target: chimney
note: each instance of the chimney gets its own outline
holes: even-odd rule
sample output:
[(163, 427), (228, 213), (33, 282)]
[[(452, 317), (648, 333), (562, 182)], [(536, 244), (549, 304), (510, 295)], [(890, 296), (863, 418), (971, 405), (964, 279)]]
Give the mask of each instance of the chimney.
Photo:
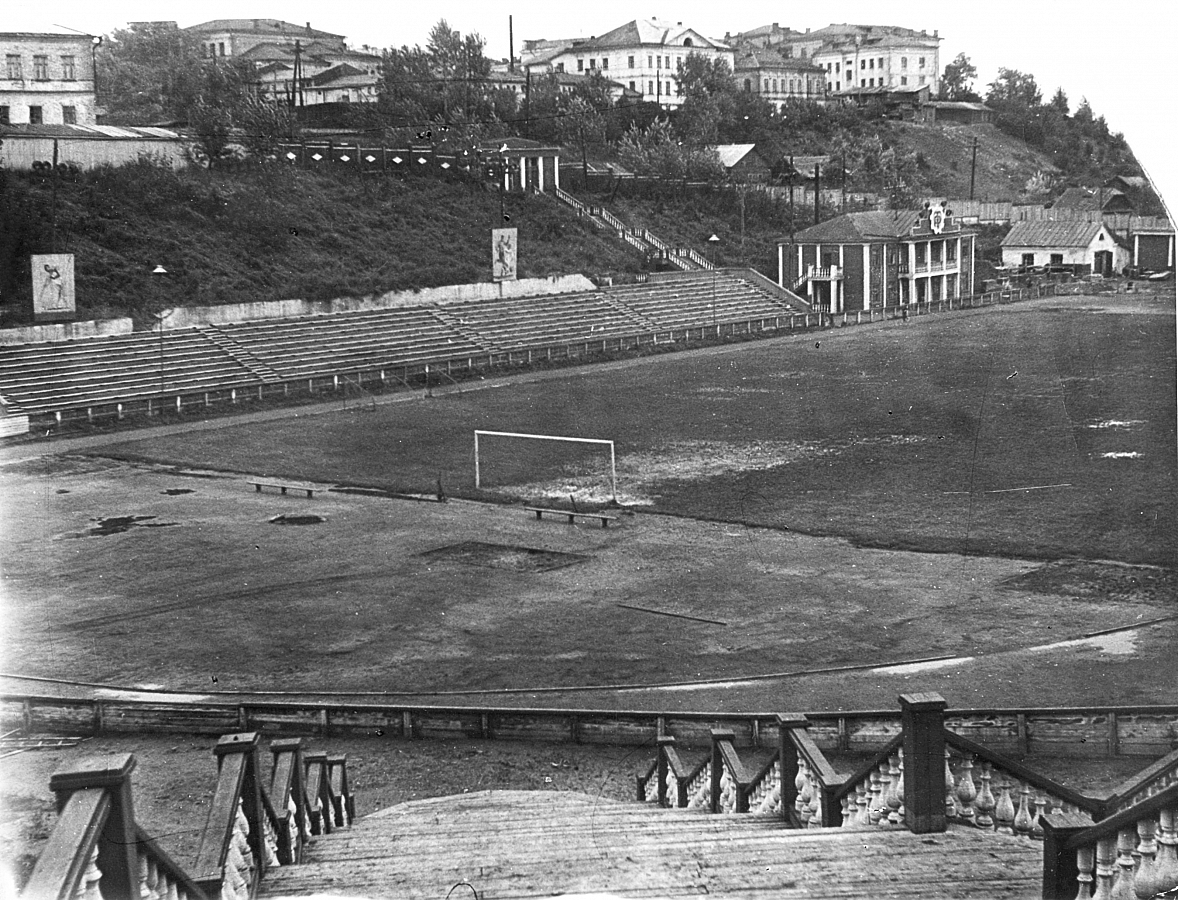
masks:
[(306, 31), (309, 35), (310, 34), (312, 30), (310, 22), (306, 22)]
[(808, 34), (810, 33), (811, 29), (808, 27), (807, 26), (805, 33)]
[(935, 28), (933, 34), (934, 38), (939, 38), (939, 30)]

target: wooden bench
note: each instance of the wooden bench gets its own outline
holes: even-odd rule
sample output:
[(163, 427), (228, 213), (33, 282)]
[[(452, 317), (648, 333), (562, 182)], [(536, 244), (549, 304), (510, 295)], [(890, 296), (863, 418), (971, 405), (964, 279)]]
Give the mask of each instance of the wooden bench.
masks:
[(250, 481), (249, 484), (254, 486), (257, 493), (261, 493), (263, 487), (270, 487), (279, 489), (281, 494), (285, 495), (289, 489), (296, 491), (305, 491), (308, 498), (313, 498), (313, 492), (319, 488), (296, 485), (289, 485), (271, 482)]
[(605, 514), (586, 512), (577, 512), (566, 510), (532, 507), (528, 506), (524, 510), (536, 513), (536, 519), (540, 521), (545, 513), (560, 516), (567, 516), (569, 524), (574, 523), (577, 517), (599, 520), (603, 529), (608, 527), (609, 521), (616, 521), (617, 517)]

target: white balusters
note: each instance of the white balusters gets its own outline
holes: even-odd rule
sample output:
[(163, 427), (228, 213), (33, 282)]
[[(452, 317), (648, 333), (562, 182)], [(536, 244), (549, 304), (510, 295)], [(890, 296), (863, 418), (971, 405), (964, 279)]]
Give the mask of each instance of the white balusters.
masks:
[(1093, 900), (1111, 900), (1112, 889), (1117, 870), (1116, 861), (1116, 838), (1112, 836), (1098, 840), (1095, 857), (1096, 861), (1096, 882)]
[(299, 835), (297, 821), (297, 807), (293, 795), (287, 794), (287, 836), (289, 857), (293, 862), (298, 860)]
[(893, 821), (889, 814), (889, 821), (893, 824), (902, 825), (905, 823), (906, 813), (904, 803), (904, 796), (905, 792), (904, 783), (904, 756), (902, 746), (897, 753), (897, 761), (898, 775), (895, 790), (895, 794), (898, 804), (895, 810), (897, 818)]
[(277, 835), (273, 824), (264, 807), (261, 811), (261, 819), (266, 867), (278, 865), (278, 851)]
[(95, 846), (88, 857), (86, 867), (73, 893), (71, 900), (102, 900), (99, 885), (102, 877), (102, 873), (98, 866), (98, 847)]
[(870, 805), (871, 799), (868, 781), (862, 781), (855, 787), (857, 813), (856, 814), (856, 824), (862, 826), (870, 825)]
[(140, 900), (162, 900), (162, 894), (159, 883), (160, 879), (158, 870), (155, 861), (149, 857), (147, 853), (140, 852), (137, 857), (138, 867), (138, 888)]
[(1156, 841), (1157, 821), (1151, 818), (1147, 818), (1137, 821), (1136, 828), (1139, 840), (1137, 851), (1139, 858), (1135, 881), (1135, 891), (1138, 897), (1147, 900), (1159, 891), (1149, 889), (1154, 885), (1155, 859), (1159, 847)]
[(946, 818), (952, 820), (958, 818), (958, 809), (956, 799), (956, 784), (950, 762), (951, 760), (951, 751), (947, 745), (944, 752), (945, 760), (945, 784), (946, 788), (945, 807)]
[(1136, 845), (1136, 830), (1132, 828), (1123, 828), (1118, 831), (1116, 845), (1118, 871), (1111, 895), (1111, 900), (1136, 900), (1133, 883), (1135, 863), (1133, 855)]
[(652, 771), (647, 777), (644, 784), (644, 798), (646, 802), (653, 802), (657, 801), (658, 795), (658, 777), (657, 770)]
[(1158, 849), (1155, 859), (1155, 877), (1160, 885), (1158, 892), (1169, 891), (1178, 886), (1178, 828), (1176, 828), (1176, 809), (1172, 806), (1160, 810), (1160, 828), (1157, 838)]
[(673, 807), (677, 807), (678, 803), (678, 781), (677, 777), (672, 769), (668, 767), (666, 779), (667, 788), (666, 789), (666, 805)]
[(975, 814), (973, 805), (978, 793), (977, 789), (974, 783), (972, 773), (973, 766), (972, 759), (967, 756), (962, 760), (956, 793), (960, 811), (960, 818), (967, 824), (972, 824)]
[(869, 775), (868, 820), (868, 825), (879, 825), (885, 807), (882, 801), (883, 792), (886, 786), (882, 780), (879, 771), (873, 769)]
[(250, 830), (241, 800), (239, 799), (238, 808), (233, 827), (229, 850), (222, 874), (222, 900), (248, 900), (252, 883), (255, 866), (254, 857), (248, 841)]
[(1077, 848), (1077, 876), (1078, 888), (1076, 900), (1088, 900), (1091, 896), (1092, 885), (1094, 880), (1093, 871), (1095, 856), (1095, 848), (1091, 846)]
[(900, 823), (899, 812), (902, 802), (902, 797), (900, 793), (900, 767), (898, 754), (894, 754), (888, 758), (888, 775), (889, 783), (885, 798), (886, 812), (886, 819), (881, 824), (897, 825)]
[(736, 809), (736, 785), (727, 766), (721, 763), (720, 794), (717, 810), (721, 813), (734, 813)]
[(695, 809), (710, 809), (710, 794), (711, 766), (710, 762), (702, 767), (696, 778), (689, 783), (688, 790), (689, 799), (688, 808)]
[(993, 829), (994, 821), (992, 814), (997, 804), (991, 790), (990, 784), (992, 777), (990, 763), (983, 762), (980, 778), (982, 785), (974, 802), (976, 813), (975, 820), (978, 827), (988, 830)]
[(1013, 826), (1014, 832), (1021, 836), (1031, 836), (1033, 824), (1031, 818), (1030, 799), (1031, 791), (1029, 785), (1022, 784), (1018, 809), (1014, 817)]
[(1041, 818), (1045, 813), (1047, 801), (1044, 796), (1036, 794), (1033, 801), (1034, 807), (1030, 837), (1035, 840), (1044, 840), (1044, 831)]
[(999, 793), (994, 812), (995, 828), (998, 833), (1014, 835), (1014, 828), (1015, 810), (1010, 790), (1011, 786), (1008, 780), (1003, 779), (999, 786)]

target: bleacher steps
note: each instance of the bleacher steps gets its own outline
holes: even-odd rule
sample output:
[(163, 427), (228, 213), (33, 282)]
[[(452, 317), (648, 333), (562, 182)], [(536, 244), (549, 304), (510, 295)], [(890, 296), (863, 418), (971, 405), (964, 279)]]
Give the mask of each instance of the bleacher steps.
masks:
[(198, 331), (225, 353), (257, 377), (264, 383), (279, 383), (283, 381), (283, 376), (267, 363), (257, 357), (231, 337), (223, 332), (214, 323), (199, 327)]

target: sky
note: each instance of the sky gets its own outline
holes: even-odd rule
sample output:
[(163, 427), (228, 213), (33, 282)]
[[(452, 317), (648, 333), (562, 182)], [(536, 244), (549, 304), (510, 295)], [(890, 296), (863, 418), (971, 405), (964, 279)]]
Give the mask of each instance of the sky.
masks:
[(344, 35), (351, 46), (381, 47), (425, 44), (429, 30), (441, 17), (461, 33), (477, 32), (486, 39), (488, 57), (507, 58), (509, 15), (513, 17), (516, 53), (525, 39), (597, 36), (639, 16), (685, 23), (712, 38), (775, 22), (795, 30), (816, 29), (835, 22), (902, 26), (940, 32), (942, 67), (963, 51), (980, 72), (975, 87), (982, 94), (1001, 66), (1033, 74), (1046, 101), (1062, 86), (1074, 109), (1083, 96), (1126, 139), (1172, 209), (1178, 202), (1178, 155), (1173, 151), (1178, 129), (1174, 85), (1170, 74), (1178, 7), (1172, 0), (1126, 0), (1113, 4), (1035, 0), (958, 3), (947, 0), (911, 0), (907, 2), (848, 0), (833, 4), (798, 4), (794, 13), (785, 4), (751, 1), (731, 7), (713, 0), (649, 0), (641, 5), (613, 0), (599, 0), (585, 7), (556, 0), (508, 0), (502, 3), (460, 0), (437, 4), (396, 3), (332, 5), (312, 0), (295, 0), (246, 6), (239, 0), (189, 0), (181, 5), (151, 0), (61, 0), (53, 5), (17, 0), (0, 15), (0, 28), (6, 31), (53, 31), (56, 26), (104, 35), (132, 21), (171, 19), (183, 27), (218, 18), (279, 18)]

